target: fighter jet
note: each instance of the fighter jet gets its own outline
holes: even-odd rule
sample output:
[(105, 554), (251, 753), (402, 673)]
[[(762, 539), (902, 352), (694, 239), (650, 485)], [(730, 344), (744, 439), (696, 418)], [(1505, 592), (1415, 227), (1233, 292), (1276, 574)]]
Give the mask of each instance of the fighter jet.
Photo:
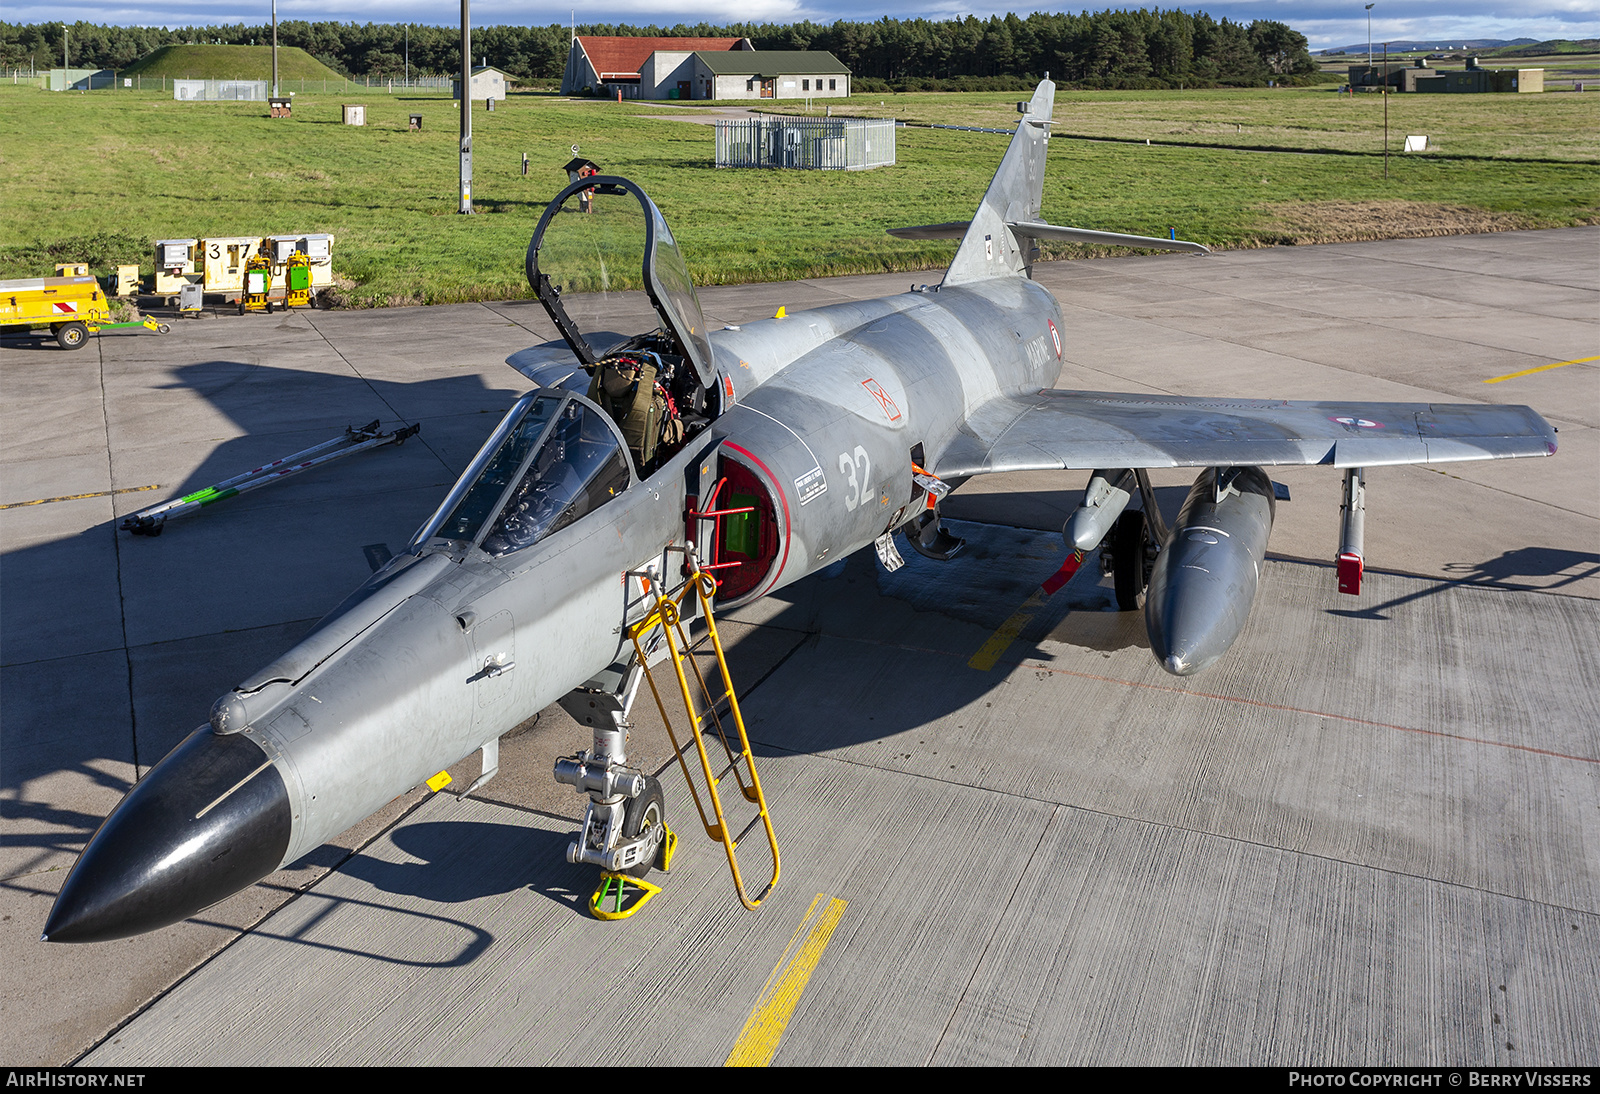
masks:
[[(626, 757), (627, 716), (643, 670), (635, 632), (665, 590), (710, 577), (716, 610), (741, 606), (874, 543), (887, 566), (900, 562), (897, 541), (938, 559), (961, 547), (939, 520), (940, 498), (971, 476), (1038, 468), (1090, 472), (1082, 503), (1063, 528), (1069, 549), (1108, 556), (1120, 608), (1143, 611), (1156, 659), (1172, 673), (1192, 674), (1221, 657), (1246, 623), (1276, 508), (1270, 465), (1324, 465), (1346, 477), (1339, 580), (1349, 592), (1360, 588), (1363, 467), (1554, 454), (1554, 431), (1528, 407), (1213, 399), (1055, 390), (1068, 332), (1055, 298), (1029, 277), (1042, 238), (1205, 253), (1199, 244), (1053, 226), (1040, 219), (1054, 85), (1043, 81), (1027, 104), (994, 179), (970, 223), (909, 228), (907, 235), (960, 235), (959, 249), (939, 285), (708, 332), (686, 264), (661, 211), (633, 181), (602, 175), (573, 182), (549, 204), (529, 244), (525, 270), (563, 338), (509, 359), (537, 386), (516, 402), (409, 545), (318, 623), (303, 641), (219, 698), (203, 723), (137, 783), (97, 831), (64, 884), (43, 931), (51, 942), (104, 941), (160, 928), (192, 915), (303, 855), (478, 749), (491, 776), (501, 736), (550, 703), (590, 711), (594, 747), (556, 764), (556, 776), (590, 797), (589, 812), (568, 859), (639, 874), (659, 863), (664, 841), (661, 788)], [(1161, 520), (1146, 471), (1177, 466), (1201, 469), (1171, 529)]]

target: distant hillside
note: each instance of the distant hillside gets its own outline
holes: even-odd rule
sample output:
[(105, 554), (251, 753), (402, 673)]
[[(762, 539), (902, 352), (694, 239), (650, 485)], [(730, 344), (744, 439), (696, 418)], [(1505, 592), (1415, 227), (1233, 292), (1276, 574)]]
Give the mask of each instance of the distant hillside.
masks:
[[(270, 46), (214, 45), (167, 45), (157, 49), (120, 73), (132, 76), (203, 79), (245, 79), (268, 80), (272, 74), (272, 50)], [(299, 48), (279, 47), (279, 80), (343, 80), (340, 75)]]
[[(1425, 40), (1389, 41), (1388, 46), (1390, 52), (1435, 51), (1485, 51), (1510, 47), (1521, 47), (1535, 44), (1535, 40), (1530, 38), (1519, 38), (1510, 40), (1488, 39), (1437, 38)], [(1354, 45), (1325, 49), (1318, 52), (1323, 55), (1338, 53), (1366, 53), (1367, 43), (1361, 42)], [(1375, 40), (1372, 45), (1375, 52), (1381, 50), (1382, 42)]]
[(1557, 39), (1526, 46), (1505, 47), (1491, 51), (1487, 56), (1500, 57), (1532, 57), (1568, 54), (1579, 54), (1600, 53), (1600, 39), (1567, 40)]

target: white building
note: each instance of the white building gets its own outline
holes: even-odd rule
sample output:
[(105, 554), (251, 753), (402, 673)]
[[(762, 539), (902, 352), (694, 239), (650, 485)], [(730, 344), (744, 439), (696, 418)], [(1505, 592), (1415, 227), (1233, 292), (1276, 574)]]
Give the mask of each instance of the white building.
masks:
[[(478, 101), (489, 99), (505, 100), (509, 80), (506, 73), (492, 67), (478, 67), (473, 69), (471, 77), (471, 100)], [(452, 82), (452, 99), (460, 99), (460, 79), (457, 75)]]
[(696, 98), (719, 99), (770, 99), (847, 98), (850, 94), (850, 71), (836, 58), (827, 51), (752, 51), (744, 53), (698, 53), (694, 55)]
[(800, 51), (756, 51), (747, 38), (665, 38), (580, 36), (573, 41), (562, 87), (563, 94), (578, 94), (587, 90), (605, 97), (694, 100), (829, 97), (848, 97), (851, 73), (831, 53)]

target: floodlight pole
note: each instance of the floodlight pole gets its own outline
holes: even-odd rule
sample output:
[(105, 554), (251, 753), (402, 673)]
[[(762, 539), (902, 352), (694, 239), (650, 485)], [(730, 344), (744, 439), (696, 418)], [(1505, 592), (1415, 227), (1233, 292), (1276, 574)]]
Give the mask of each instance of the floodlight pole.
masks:
[(470, 92), (471, 62), (470, 33), (470, 0), (461, 0), (461, 14), (460, 143), (460, 199), (458, 214), (471, 214), (473, 210), (471, 202), (472, 152)]
[(1384, 177), (1386, 181), (1389, 176), (1389, 136), (1388, 113), (1388, 95), (1389, 91), (1387, 81), (1388, 70), (1387, 53), (1388, 41), (1383, 43), (1384, 51), (1384, 80), (1382, 93), (1384, 106)]
[(276, 0), (272, 0), (271, 10), (272, 28), (272, 96), (275, 98), (279, 97), (278, 38), (277, 37)]
[(1373, 3), (1366, 3), (1365, 8), (1367, 13), (1368, 29), (1368, 79), (1370, 82), (1370, 77), (1373, 61), (1372, 34), (1371, 33), (1371, 11), (1375, 2)]

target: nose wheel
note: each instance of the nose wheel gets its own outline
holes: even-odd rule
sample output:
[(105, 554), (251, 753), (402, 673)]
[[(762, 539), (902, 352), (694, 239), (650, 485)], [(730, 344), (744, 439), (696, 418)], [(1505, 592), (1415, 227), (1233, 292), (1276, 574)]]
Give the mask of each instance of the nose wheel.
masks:
[(577, 720), (592, 727), (595, 741), (591, 749), (555, 762), (554, 778), (588, 794), (590, 799), (580, 833), (567, 849), (568, 862), (594, 864), (601, 868), (601, 882), (589, 902), (592, 913), (603, 920), (628, 918), (662, 890), (644, 879), (652, 869), (667, 870), (677, 838), (664, 822), (664, 796), (659, 780), (627, 766), (626, 747), (629, 711), (644, 673), (638, 661), (614, 666), (600, 677), (563, 698), (560, 704)]
[(623, 840), (639, 840), (646, 844), (653, 843), (657, 846), (655, 855), (647, 861), (642, 861), (624, 871), (634, 878), (644, 878), (653, 868), (666, 872), (671, 850), (668, 843), (675, 843), (676, 839), (664, 825), (664, 795), (659, 781), (652, 776), (645, 776), (646, 789), (643, 793), (625, 802), (622, 835)]
[(637, 841), (642, 845), (655, 844), (654, 855), (622, 871), (603, 871), (599, 885), (590, 900), (590, 910), (595, 917), (605, 920), (626, 919), (640, 909), (662, 889), (645, 879), (652, 869), (667, 873), (678, 837), (665, 825), (663, 795), (659, 781), (646, 775), (646, 790), (625, 803), (622, 836), (623, 842)]

